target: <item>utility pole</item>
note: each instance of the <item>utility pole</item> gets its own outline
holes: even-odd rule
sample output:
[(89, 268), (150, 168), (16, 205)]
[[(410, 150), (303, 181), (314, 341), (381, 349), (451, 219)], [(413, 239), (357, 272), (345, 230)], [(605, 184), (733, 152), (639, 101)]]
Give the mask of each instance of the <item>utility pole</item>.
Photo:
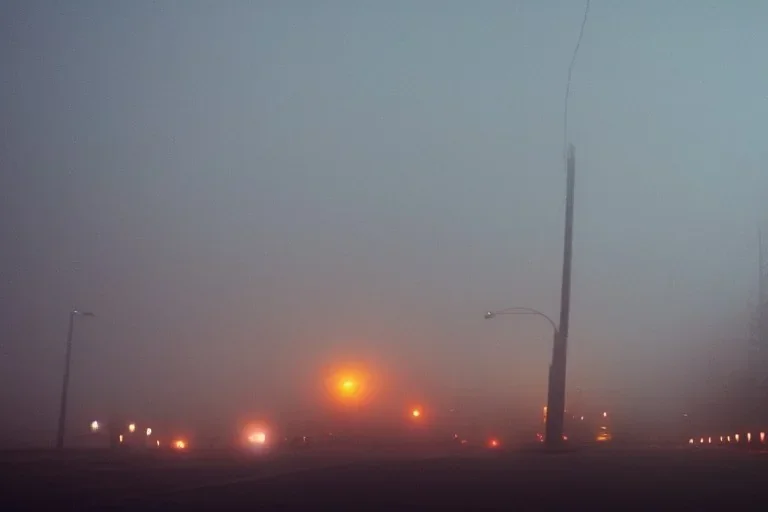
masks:
[(768, 326), (766, 323), (766, 309), (768, 309), (768, 299), (766, 296), (768, 281), (768, 267), (766, 267), (765, 257), (761, 230), (758, 230), (758, 249), (759, 253), (758, 262), (759, 269), (758, 292), (758, 331), (757, 336), (758, 346), (761, 351), (766, 349), (768, 342), (768, 333), (766, 333)]
[(69, 323), (66, 346), (65, 366), (64, 373), (58, 422), (57, 440), (56, 445), (57, 449), (63, 449), (64, 445), (68, 393), (72, 343), (75, 316), (79, 315), (93, 317), (94, 313), (79, 311), (75, 309), (70, 312), (69, 319)]
[(546, 433), (545, 440), (548, 447), (555, 447), (562, 444), (563, 438), (566, 384), (567, 341), (568, 337), (571, 285), (574, 195), (575, 181), (575, 147), (569, 144), (567, 158), (567, 177), (564, 248), (561, 295), (561, 307), (559, 328), (555, 334), (552, 359), (550, 367), (549, 380)]
[(751, 350), (755, 352), (750, 358), (750, 369), (751, 377), (758, 381), (762, 380), (768, 350), (768, 322), (768, 297), (766, 297), (768, 281), (768, 267), (766, 267), (765, 254), (765, 250), (763, 246), (762, 233), (758, 229), (758, 290), (756, 307), (751, 320), (751, 327), (750, 338)]
[(761, 387), (767, 379), (766, 366), (768, 360), (768, 269), (761, 230), (758, 230), (758, 269), (759, 273), (758, 280), (758, 299), (755, 323), (756, 323), (756, 331), (753, 338), (756, 345), (758, 355), (757, 382)]
[(60, 411), (58, 420), (57, 443), (57, 449), (62, 449), (64, 444), (66, 417), (67, 404), (69, 381), (72, 342), (74, 323), (75, 311), (71, 311), (69, 317), (69, 323), (66, 347), (65, 366), (60, 405)]
[(768, 296), (768, 267), (766, 267), (765, 248), (763, 244), (762, 232), (758, 228), (758, 288), (757, 309), (752, 323), (753, 327), (752, 340), (754, 354), (750, 356), (750, 377), (751, 381), (750, 420), (761, 423), (766, 419), (765, 408), (768, 390), (768, 375), (766, 366), (768, 365)]

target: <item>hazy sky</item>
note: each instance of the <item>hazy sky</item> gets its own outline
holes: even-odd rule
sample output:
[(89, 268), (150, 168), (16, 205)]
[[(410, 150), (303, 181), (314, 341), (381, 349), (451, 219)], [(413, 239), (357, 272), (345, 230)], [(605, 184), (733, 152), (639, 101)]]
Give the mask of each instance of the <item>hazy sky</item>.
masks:
[[(474, 392), (497, 406), (544, 403), (552, 334), (546, 322), (533, 316), (483, 320), (484, 310), (528, 305), (558, 317), (564, 205), (563, 108), (566, 75), (584, 10), (581, 1), (120, 1), (18, 1), (0, 5), (0, 215), (0, 344), (0, 401), (5, 432), (29, 428), (53, 437), (60, 393), (68, 311), (74, 307), (95, 311), (97, 318), (77, 318), (70, 399), (71, 431), (106, 412), (189, 421), (269, 412), (301, 415), (315, 409), (325, 367), (347, 360), (364, 360), (382, 374), (382, 402), (439, 401)], [(743, 320), (756, 287), (756, 226), (768, 216), (760, 201), (768, 190), (766, 120), (768, 116), (768, 3), (654, 0), (642, 2), (593, 1), (571, 88), (569, 136), (578, 153), (569, 384), (585, 389), (586, 399), (617, 407), (618, 401), (669, 398), (683, 392), (692, 346), (704, 358), (717, 340), (744, 337)]]

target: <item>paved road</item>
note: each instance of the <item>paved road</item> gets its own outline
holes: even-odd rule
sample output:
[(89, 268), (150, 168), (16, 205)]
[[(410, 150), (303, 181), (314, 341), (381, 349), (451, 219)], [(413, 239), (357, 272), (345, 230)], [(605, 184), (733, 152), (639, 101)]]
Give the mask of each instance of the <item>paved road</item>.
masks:
[(12, 503), (30, 510), (54, 500), (60, 508), (75, 510), (97, 510), (154, 501), (164, 496), (182, 496), (200, 489), (212, 489), (251, 482), (288, 473), (298, 474), (309, 471), (343, 467), (365, 461), (422, 460), (437, 456), (435, 450), (425, 450), (420, 453), (400, 453), (389, 450), (335, 449), (314, 449), (310, 450), (260, 455), (221, 451), (204, 451), (184, 453), (164, 452), (125, 453), (97, 450), (74, 451), (59, 453), (55, 451), (0, 452), (0, 480), (3, 490), (0, 494), (0, 511), (4, 503)]
[(531, 510), (571, 508), (593, 510), (625, 509), (644, 510), (764, 510), (768, 492), (768, 455), (721, 450), (658, 450), (636, 451), (599, 450), (560, 454), (482, 452), (469, 455), (410, 454), (406, 455), (388, 454), (313, 453), (284, 455), (258, 461), (229, 456), (154, 460), (131, 459), (69, 462), (16, 462), (14, 475), (6, 478), (7, 463), (3, 467), (3, 481), (12, 483), (13, 492), (0, 500), (15, 499), (27, 509), (39, 510), (43, 501), (56, 500), (59, 510), (101, 510), (106, 508), (128, 510), (397, 510), (509, 510), (516, 506)]

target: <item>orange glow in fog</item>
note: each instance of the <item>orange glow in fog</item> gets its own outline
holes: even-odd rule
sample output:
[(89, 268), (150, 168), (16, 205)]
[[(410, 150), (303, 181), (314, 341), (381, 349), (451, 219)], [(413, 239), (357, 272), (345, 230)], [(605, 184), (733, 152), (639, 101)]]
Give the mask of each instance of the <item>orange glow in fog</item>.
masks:
[(240, 439), (242, 444), (246, 447), (254, 448), (267, 446), (266, 445), (271, 442), (270, 431), (265, 421), (254, 421), (246, 423), (242, 428)]
[(496, 448), (500, 446), (500, 442), (497, 439), (493, 438), (491, 440), (490, 438), (488, 445), (492, 448)]
[(346, 377), (341, 379), (339, 383), (339, 391), (342, 396), (346, 397), (350, 397), (356, 395), (359, 390), (360, 386), (358, 382), (354, 378), (350, 377)]
[(186, 449), (186, 442), (183, 440), (175, 440), (173, 444), (174, 448), (179, 449), (177, 450), (182, 450)]
[(262, 445), (266, 443), (266, 433), (262, 431), (257, 431), (252, 433), (248, 436), (248, 440), (251, 444), (258, 445)]
[(366, 404), (371, 400), (374, 389), (374, 380), (370, 370), (364, 365), (355, 363), (351, 363), (325, 369), (324, 382), (325, 389), (327, 396), (337, 403), (347, 406), (354, 405), (356, 406)]
[(364, 414), (378, 397), (384, 385), (383, 379), (386, 375), (378, 362), (349, 360), (332, 363), (319, 369), (319, 386), (315, 388), (313, 392), (321, 392), (320, 399), (333, 408), (345, 409), (347, 414)]

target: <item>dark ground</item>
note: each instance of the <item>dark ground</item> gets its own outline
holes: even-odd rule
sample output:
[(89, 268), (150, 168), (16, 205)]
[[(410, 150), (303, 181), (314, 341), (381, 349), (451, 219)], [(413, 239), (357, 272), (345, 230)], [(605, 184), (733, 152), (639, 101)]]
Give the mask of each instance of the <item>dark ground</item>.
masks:
[(717, 448), (701, 450), (673, 449), (624, 450), (603, 448), (556, 454), (478, 451), (463, 453), (428, 452), (407, 454), (317, 450), (252, 457), (222, 452), (131, 454), (100, 452), (8, 452), (0, 455), (0, 474), (3, 490), (0, 494), (0, 510), (445, 510), (571, 509), (585, 510), (765, 510), (768, 496), (768, 454)]

